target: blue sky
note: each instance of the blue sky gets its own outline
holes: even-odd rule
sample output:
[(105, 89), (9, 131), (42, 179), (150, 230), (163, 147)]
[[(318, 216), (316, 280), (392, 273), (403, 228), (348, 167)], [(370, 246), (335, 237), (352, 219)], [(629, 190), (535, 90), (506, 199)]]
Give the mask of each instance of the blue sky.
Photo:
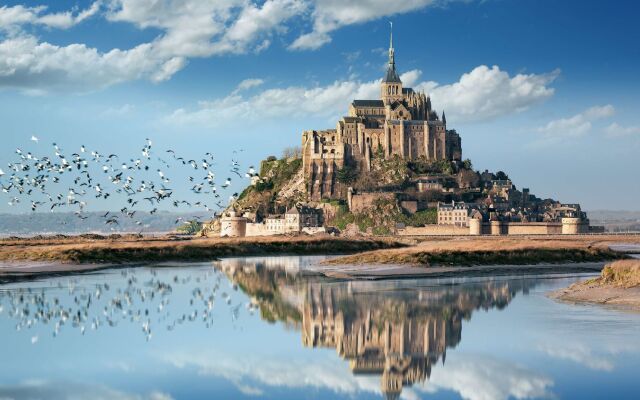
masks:
[[(640, 209), (637, 157), (640, 146), (639, 102), (640, 32), (636, 19), (640, 8), (635, 2), (567, 1), (446, 1), (412, 0), (395, 7), (386, 1), (286, 0), (188, 0), (178, 1), (107, 0), (101, 1), (4, 1), (0, 7), (0, 112), (2, 145), (0, 167), (13, 159), (16, 146), (40, 153), (49, 152), (51, 141), (68, 148), (85, 146), (135, 157), (149, 136), (159, 148), (171, 148), (191, 159), (211, 150), (224, 170), (234, 149), (244, 149), (239, 156), (244, 165), (255, 164), (269, 154), (279, 154), (284, 147), (299, 144), (301, 130), (332, 128), (354, 97), (377, 97), (377, 81), (382, 76), (388, 42), (389, 21), (393, 21), (397, 64), (406, 84), (431, 93), (435, 109), (446, 111), (448, 124), (463, 136), (463, 155), (472, 159), (477, 169), (506, 170), (518, 187), (528, 187), (539, 196), (580, 203), (587, 209)], [(0, 211), (25, 211), (0, 202)], [(28, 141), (32, 134), (42, 138), (39, 144)]]

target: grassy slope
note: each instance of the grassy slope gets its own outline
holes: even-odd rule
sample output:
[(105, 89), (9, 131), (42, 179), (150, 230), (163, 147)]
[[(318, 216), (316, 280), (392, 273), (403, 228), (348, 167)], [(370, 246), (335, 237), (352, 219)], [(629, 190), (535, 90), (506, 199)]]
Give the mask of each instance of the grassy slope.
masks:
[(583, 285), (607, 286), (621, 288), (631, 288), (640, 286), (640, 260), (636, 259), (630, 260), (620, 260), (606, 265), (602, 272), (600, 277), (581, 283)]

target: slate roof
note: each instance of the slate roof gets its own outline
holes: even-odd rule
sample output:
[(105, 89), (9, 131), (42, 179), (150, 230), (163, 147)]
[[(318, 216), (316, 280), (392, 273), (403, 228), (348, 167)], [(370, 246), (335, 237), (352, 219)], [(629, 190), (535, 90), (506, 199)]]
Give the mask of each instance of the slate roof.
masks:
[(354, 100), (352, 103), (354, 107), (384, 107), (384, 102), (381, 100)]
[(393, 64), (388, 67), (383, 82), (388, 83), (401, 83), (401, 81), (395, 69), (395, 65)]

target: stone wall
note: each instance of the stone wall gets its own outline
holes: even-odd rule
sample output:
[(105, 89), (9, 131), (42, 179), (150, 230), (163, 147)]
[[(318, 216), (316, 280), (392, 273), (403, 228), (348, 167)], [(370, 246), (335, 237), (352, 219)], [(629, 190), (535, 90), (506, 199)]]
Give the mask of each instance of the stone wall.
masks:
[(481, 222), (477, 220), (469, 220), (470, 224), (469, 233), (473, 235), (549, 235), (566, 234), (563, 224), (558, 222), (503, 222), (499, 221)]
[(450, 225), (429, 225), (422, 227), (407, 227), (398, 230), (398, 235), (403, 236), (433, 236), (456, 235), (469, 235), (469, 228), (465, 227), (458, 227)]
[(534, 235), (541, 234), (539, 235), (552, 234), (562, 234), (562, 223), (546, 223), (542, 222), (522, 223), (511, 222), (506, 224), (506, 234), (513, 235)]
[(395, 194), (387, 192), (382, 192), (378, 193), (369, 193), (353, 194), (350, 198), (350, 202), (349, 206), (351, 213), (358, 214), (366, 211), (373, 206), (376, 200), (382, 199), (391, 201), (395, 199)]

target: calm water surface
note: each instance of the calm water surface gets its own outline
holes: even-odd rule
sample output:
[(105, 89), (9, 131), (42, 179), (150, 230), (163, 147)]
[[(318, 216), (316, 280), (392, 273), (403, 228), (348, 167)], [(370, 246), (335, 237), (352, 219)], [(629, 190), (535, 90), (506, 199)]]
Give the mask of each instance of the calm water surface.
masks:
[(637, 399), (640, 388), (640, 315), (593, 306), (562, 304), (546, 298), (545, 293), (582, 279), (578, 277), (521, 277), (369, 282), (338, 282), (325, 280), (303, 273), (308, 265), (318, 261), (318, 257), (231, 258), (220, 262), (107, 271), (93, 274), (0, 285), (0, 399), (134, 399), (138, 400), (271, 398), (275, 399), (392, 398), (417, 399), (523, 399), (550, 398)]

